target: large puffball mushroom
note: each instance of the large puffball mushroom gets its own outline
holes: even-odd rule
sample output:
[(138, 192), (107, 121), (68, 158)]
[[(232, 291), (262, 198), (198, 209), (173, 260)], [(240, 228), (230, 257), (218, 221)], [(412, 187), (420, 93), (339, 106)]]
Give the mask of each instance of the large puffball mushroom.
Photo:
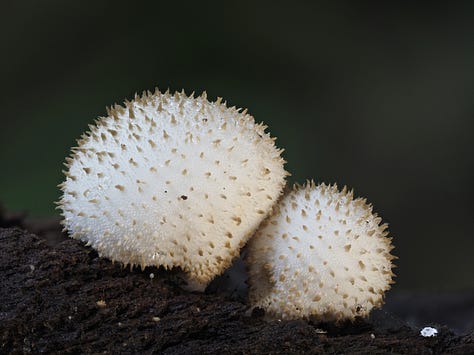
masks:
[(373, 307), (379, 307), (383, 302), (384, 292), (390, 288), (393, 275), (392, 270), (391, 239), (387, 237), (386, 224), (380, 225), (381, 220), (363, 198), (354, 199), (353, 194), (345, 188), (340, 192), (335, 185), (331, 186), (323, 184), (317, 186), (311, 181), (304, 186), (297, 186), (282, 198), (273, 215), (269, 217), (248, 244), (249, 298), (252, 306), (264, 309), (269, 317), (283, 319), (309, 318), (321, 321), (333, 321), (352, 320), (357, 316), (366, 317)]
[(191, 289), (203, 290), (210, 280), (225, 270), (239, 253), (240, 249), (267, 215), (284, 187), (286, 173), (281, 153), (262, 124), (256, 124), (252, 116), (233, 107), (229, 108), (219, 99), (211, 104), (204, 94), (196, 98), (183, 93), (162, 93), (157, 90), (153, 93), (147, 92), (122, 106), (116, 105), (108, 110), (108, 116), (101, 118), (82, 136), (67, 163), (66, 180), (60, 185), (63, 194), (59, 204), (63, 217), (63, 225), (73, 238), (80, 239), (98, 251), (99, 255), (124, 264), (147, 266), (180, 267), (184, 272)]

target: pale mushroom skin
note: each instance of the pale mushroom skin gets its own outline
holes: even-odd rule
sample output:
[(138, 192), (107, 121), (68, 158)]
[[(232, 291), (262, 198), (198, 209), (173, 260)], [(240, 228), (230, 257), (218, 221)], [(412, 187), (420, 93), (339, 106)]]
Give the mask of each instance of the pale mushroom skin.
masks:
[(366, 199), (354, 199), (352, 191), (348, 192), (346, 188), (339, 192), (336, 185), (316, 185), (311, 181), (304, 186), (296, 186), (283, 197), (275, 209), (275, 213), (266, 220), (253, 238), (249, 241), (247, 263), (249, 270), (249, 299), (252, 307), (259, 307), (264, 309), (268, 318), (285, 319), (294, 319), (303, 318), (321, 321), (335, 321), (352, 320), (356, 317), (367, 317), (372, 308), (382, 306), (384, 294), (393, 282), (391, 246), (391, 238), (387, 237), (386, 224), (380, 224), (382, 219), (372, 212), (372, 206), (366, 203)]
[(281, 154), (282, 150), (277, 148), (262, 124), (256, 124), (252, 116), (234, 107), (229, 108), (219, 99), (213, 103), (208, 101), (205, 93), (195, 98), (182, 92), (173, 94), (156, 92), (146, 92), (121, 106), (116, 105), (108, 110), (108, 116), (101, 118), (82, 136), (67, 163), (66, 180), (60, 185), (63, 195), (59, 203), (65, 228), (73, 238), (80, 239), (98, 251), (99, 255), (124, 264), (146, 266), (180, 267), (184, 272), (192, 290), (203, 290), (210, 280), (224, 271), (268, 214), (282, 192), (287, 174)]

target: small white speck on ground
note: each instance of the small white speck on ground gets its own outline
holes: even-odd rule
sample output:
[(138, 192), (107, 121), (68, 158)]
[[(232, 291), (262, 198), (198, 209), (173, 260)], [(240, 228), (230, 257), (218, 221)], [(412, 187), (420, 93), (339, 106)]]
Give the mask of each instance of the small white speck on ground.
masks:
[(106, 307), (106, 302), (103, 300), (98, 300), (96, 303), (97, 306), (103, 308), (101, 307)]
[(375, 339), (375, 336), (372, 332), (370, 335), (371, 339)]
[(155, 322), (158, 322), (162, 319), (159, 317), (155, 316), (151, 318), (153, 319), (152, 320)]
[(154, 273), (150, 273), (149, 276), (150, 279), (154, 279), (155, 276)]
[(420, 335), (424, 337), (433, 337), (437, 336), (438, 332), (439, 331), (435, 328), (431, 327), (425, 327), (420, 331)]

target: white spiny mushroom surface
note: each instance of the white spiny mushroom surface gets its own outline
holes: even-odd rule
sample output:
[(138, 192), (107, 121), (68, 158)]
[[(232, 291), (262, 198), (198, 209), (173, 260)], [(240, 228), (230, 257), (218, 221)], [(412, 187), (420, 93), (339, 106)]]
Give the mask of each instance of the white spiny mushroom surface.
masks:
[(161, 265), (166, 268), (179, 267), (185, 272), (192, 288), (202, 290), (213, 277), (223, 272), (269, 212), (283, 189), (286, 173), (281, 153), (262, 124), (256, 124), (252, 116), (233, 107), (229, 108), (219, 100), (211, 104), (204, 94), (197, 98), (181, 93), (161, 93), (157, 90), (153, 93), (147, 92), (122, 106), (116, 105), (108, 110), (108, 116), (99, 119), (79, 141), (67, 163), (66, 180), (60, 186), (64, 194), (58, 204), (62, 210), (63, 224), (72, 237), (80, 239), (97, 250), (101, 256), (133, 266)]
[(393, 275), (392, 271), (391, 238), (387, 237), (386, 224), (380, 225), (381, 220), (364, 199), (353, 199), (353, 193), (346, 190), (339, 191), (336, 185), (332, 186), (322, 184), (317, 186), (311, 181), (304, 186), (295, 186), (293, 190), (283, 197), (273, 215), (266, 220), (248, 245), (248, 261), (250, 286), (249, 297), (252, 306), (265, 309), (269, 317), (283, 319), (312, 318), (322, 321), (338, 321), (367, 316), (372, 308), (382, 306), (384, 293), (391, 286)]

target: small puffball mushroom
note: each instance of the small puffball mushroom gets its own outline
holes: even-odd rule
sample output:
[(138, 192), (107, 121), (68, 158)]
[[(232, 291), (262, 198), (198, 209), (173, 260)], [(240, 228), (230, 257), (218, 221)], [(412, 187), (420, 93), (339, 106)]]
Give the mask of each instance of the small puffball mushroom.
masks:
[(190, 289), (203, 290), (210, 280), (227, 268), (279, 198), (285, 183), (284, 161), (264, 125), (256, 124), (252, 116), (234, 107), (229, 108), (219, 99), (213, 103), (208, 101), (205, 93), (199, 97), (187, 96), (184, 92), (172, 94), (157, 91), (147, 92), (122, 106), (116, 105), (108, 110), (108, 116), (99, 119), (78, 142), (66, 164), (66, 180), (60, 185), (63, 195), (58, 204), (62, 210), (63, 224), (72, 237), (82, 240), (98, 251), (100, 255), (125, 264), (147, 266), (179, 267), (184, 271)]
[(336, 185), (330, 186), (323, 184), (315, 186), (314, 182), (309, 182), (304, 186), (295, 186), (293, 190), (283, 197), (273, 215), (269, 217), (248, 244), (249, 290), (249, 299), (252, 306), (264, 309), (269, 317), (284, 319), (310, 318), (322, 321), (333, 321), (352, 320), (357, 316), (364, 317), (368, 315), (371, 309), (382, 305), (384, 292), (390, 288), (393, 275), (392, 271), (391, 238), (387, 237), (386, 224), (379, 225), (382, 219), (372, 212), (372, 207), (362, 198), (353, 199), (353, 193), (346, 190), (339, 191)]

